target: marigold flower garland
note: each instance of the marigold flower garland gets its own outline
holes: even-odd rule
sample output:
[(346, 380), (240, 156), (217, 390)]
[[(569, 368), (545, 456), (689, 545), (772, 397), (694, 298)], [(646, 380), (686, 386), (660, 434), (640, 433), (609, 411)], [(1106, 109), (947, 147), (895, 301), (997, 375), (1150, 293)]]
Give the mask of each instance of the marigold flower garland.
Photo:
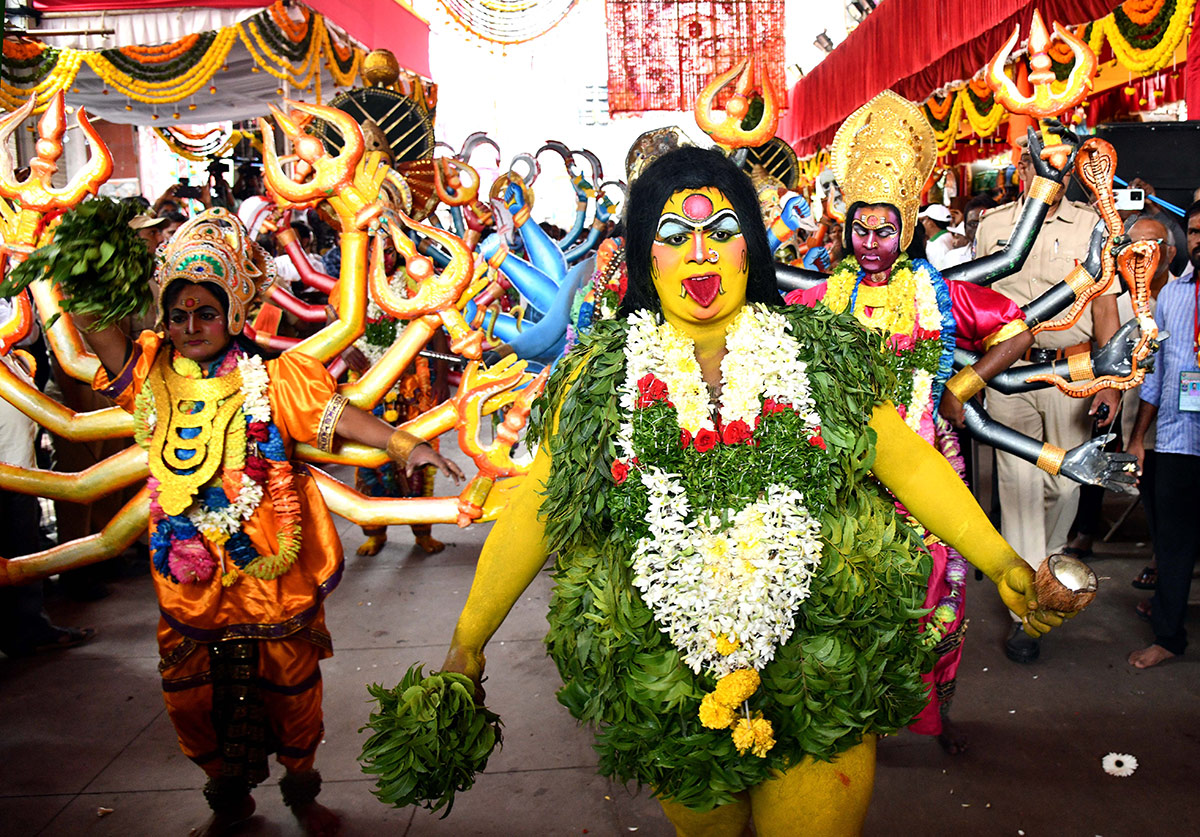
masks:
[[(225, 587), (235, 583), (240, 572), (262, 579), (274, 579), (287, 571), (298, 557), (301, 543), (299, 499), (295, 491), (292, 473), (278, 428), (270, 421), (269, 378), (261, 358), (233, 346), (214, 369), (214, 376), (239, 373), (242, 403), (225, 439), (222, 473), (198, 492), (198, 496), (182, 515), (166, 515), (158, 501), (160, 484), (154, 477), (149, 479), (151, 514), (154, 529), (151, 539), (152, 560), (157, 572), (177, 583), (202, 583), (211, 580), (218, 567), (217, 560), (204, 542), (223, 548), (232, 565), (225, 567), (220, 580)], [(276, 554), (260, 555), (242, 525), (254, 515), (266, 495), (271, 497), (278, 548)], [(144, 386), (135, 400), (135, 441), (146, 450), (159, 422), (151, 388)], [(203, 376), (198, 363), (177, 356), (171, 361), (176, 372), (188, 378)]]
[(84, 62), (109, 87), (135, 101), (150, 104), (164, 104), (184, 100), (212, 82), (214, 76), (226, 63), (231, 50), (239, 38), (254, 60), (256, 67), (301, 89), (319, 88), (321, 64), (327, 67), (337, 86), (352, 86), (360, 72), (363, 50), (341, 45), (334, 38), (322, 16), (305, 11), (303, 21), (292, 21), (278, 3), (248, 20), (222, 29), (189, 35), (178, 41), (160, 45), (132, 46), (96, 51), (48, 48), (43, 45), (25, 46), (6, 39), (3, 58), (4, 78), (0, 78), (0, 104), (11, 110), (23, 104), (32, 93), (38, 96), (37, 112), (41, 112), (52, 95), (73, 85)]
[[(925, 260), (912, 261), (903, 255), (893, 266), (887, 285), (887, 304), (882, 314), (867, 318), (855, 311), (854, 315), (868, 327), (885, 332), (887, 347), (898, 376), (898, 388), (893, 396), (909, 427), (928, 439), (932, 430), (933, 414), (932, 407), (940, 398), (943, 386), (952, 369), (956, 330), (951, 308), (952, 304), (946, 284)], [(828, 281), (823, 303), (831, 310), (841, 312), (855, 306), (858, 287), (865, 275), (854, 256), (847, 256), (837, 266)]]
[(1172, 63), (1175, 52), (1190, 30), (1190, 22), (1197, 0), (1166, 0), (1144, 9), (1137, 3), (1125, 2), (1107, 16), (1091, 23), (1087, 30), (1088, 47), (1099, 54), (1105, 40), (1109, 43), (1116, 58), (1122, 66), (1143, 75), (1163, 69)]
[(747, 702), (759, 686), (758, 671), (772, 661), (776, 649), (792, 636), (795, 609), (808, 597), (812, 576), (823, 555), (820, 529), (800, 491), (781, 484), (769, 484), (762, 495), (739, 508), (693, 509), (681, 476), (644, 463), (652, 458), (637, 412), (672, 408), (679, 446), (706, 455), (718, 445), (753, 449), (759, 443), (762, 417), (789, 410), (800, 416), (809, 445), (824, 452), (825, 446), (800, 349), (784, 316), (759, 306), (746, 305), (727, 329), (720, 404), (714, 420), (691, 339), (644, 311), (632, 315), (625, 345), (626, 372), (619, 399), (625, 415), (617, 436), (618, 458), (612, 465), (613, 479), (644, 495), (646, 535), (638, 539), (632, 557), (633, 581), (655, 620), (692, 670), (718, 678), (717, 689), (702, 700), (698, 715), (705, 726), (716, 729), (730, 728), (737, 751), (763, 758), (774, 745), (771, 721), (750, 710)]

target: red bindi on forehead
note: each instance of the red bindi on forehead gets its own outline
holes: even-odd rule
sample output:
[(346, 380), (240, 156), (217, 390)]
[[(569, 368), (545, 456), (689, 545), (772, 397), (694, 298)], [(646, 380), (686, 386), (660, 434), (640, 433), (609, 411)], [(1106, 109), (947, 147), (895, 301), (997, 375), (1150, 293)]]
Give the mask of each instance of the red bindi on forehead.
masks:
[(684, 199), (682, 206), (684, 213), (689, 219), (696, 220), (707, 218), (713, 214), (713, 204), (710, 198), (701, 194), (693, 194)]
[(198, 302), (197, 298), (191, 297), (186, 297), (181, 300), (181, 305), (186, 309), (191, 309), (197, 306)]

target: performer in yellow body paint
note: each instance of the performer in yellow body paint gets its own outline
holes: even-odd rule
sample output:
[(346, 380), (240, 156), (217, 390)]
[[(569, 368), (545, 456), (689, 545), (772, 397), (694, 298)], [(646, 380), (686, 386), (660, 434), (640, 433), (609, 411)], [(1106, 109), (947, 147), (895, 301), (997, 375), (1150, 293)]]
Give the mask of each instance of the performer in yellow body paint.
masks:
[(485, 644), (552, 552), (558, 554), (547, 644), (565, 682), (559, 698), (577, 718), (595, 725), (601, 772), (651, 786), (680, 835), (740, 837), (751, 819), (759, 836), (858, 834), (872, 793), (876, 736), (905, 726), (927, 702), (921, 675), (932, 663), (932, 644), (918, 623), (930, 561), (917, 533), (897, 521), (883, 483), (929, 529), (983, 570), (1035, 636), (1062, 622), (1063, 614), (1038, 607), (1031, 568), (999, 536), (944, 458), (905, 425), (890, 402), (881, 399), (892, 374), (876, 360), (877, 347), (851, 318), (822, 309), (781, 308), (764, 229), (749, 180), (718, 152), (686, 148), (663, 155), (632, 185), (627, 216), (629, 281), (619, 320), (598, 322), (555, 372), (543, 403), (543, 440), (532, 471), (489, 536), (444, 667), (481, 679)]
[(387, 450), (395, 461), (410, 468), (432, 464), (461, 479), (461, 473), (426, 444), (349, 404), (319, 361), (295, 351), (267, 360), (241, 333), (253, 303), (274, 279), (273, 265), (233, 215), (215, 208), (184, 224), (162, 254), (157, 274), (162, 332), (145, 331), (133, 345), (116, 326), (83, 334), (103, 365), (93, 385), (135, 415), (135, 439), (148, 450), (151, 476), (151, 549), (161, 617), (158, 636), (165, 703), (183, 752), (208, 774), (205, 796), (214, 813), (202, 834), (227, 834), (256, 809), (250, 791), (267, 776), (267, 756), (273, 751), (287, 772), (280, 782), (283, 797), (309, 835), (337, 833), (339, 817), (315, 801), (321, 782), (313, 762), (323, 734), (319, 661), (333, 654), (322, 602), (339, 582), (344, 565), (340, 541), (320, 492), (305, 468), (288, 462), (295, 443), (307, 442), (329, 450), (335, 435)]

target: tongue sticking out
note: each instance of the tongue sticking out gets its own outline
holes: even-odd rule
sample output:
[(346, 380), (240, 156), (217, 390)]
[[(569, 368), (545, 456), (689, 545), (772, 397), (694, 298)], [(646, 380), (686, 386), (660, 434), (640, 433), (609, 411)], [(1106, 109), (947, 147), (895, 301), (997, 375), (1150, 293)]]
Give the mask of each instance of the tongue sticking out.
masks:
[(683, 290), (699, 305), (703, 308), (710, 306), (720, 292), (721, 282), (720, 276), (714, 273), (699, 277), (691, 278), (682, 280)]

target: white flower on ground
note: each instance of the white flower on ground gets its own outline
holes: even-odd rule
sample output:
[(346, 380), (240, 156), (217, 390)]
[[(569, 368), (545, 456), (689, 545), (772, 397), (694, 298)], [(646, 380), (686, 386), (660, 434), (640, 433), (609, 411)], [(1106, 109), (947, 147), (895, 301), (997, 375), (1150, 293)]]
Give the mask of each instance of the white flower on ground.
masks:
[(1131, 776), (1138, 767), (1138, 759), (1132, 755), (1111, 752), (1102, 758), (1102, 767), (1108, 775), (1122, 778)]

